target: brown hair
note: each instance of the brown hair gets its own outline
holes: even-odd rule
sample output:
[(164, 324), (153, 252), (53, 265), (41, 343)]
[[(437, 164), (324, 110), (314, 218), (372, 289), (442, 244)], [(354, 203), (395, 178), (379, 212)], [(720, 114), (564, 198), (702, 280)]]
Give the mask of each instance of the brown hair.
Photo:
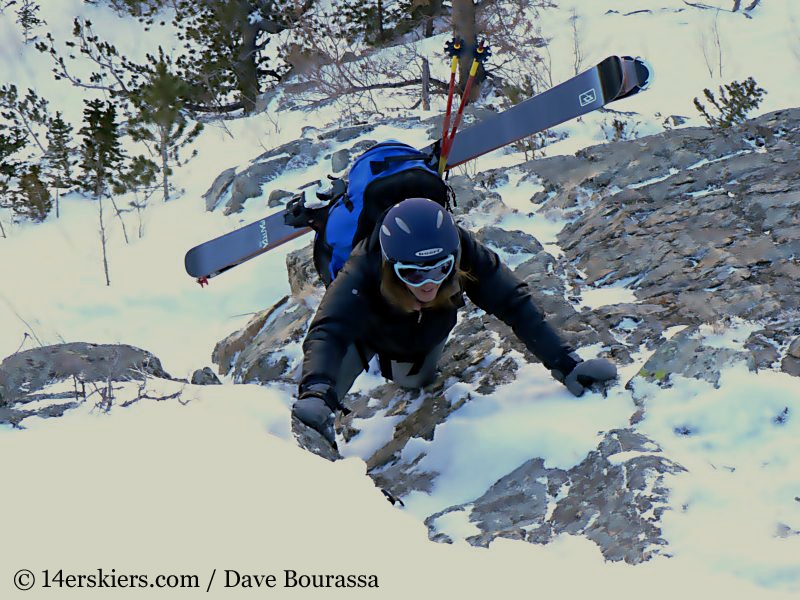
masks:
[[(383, 258), (381, 266), (381, 279), (380, 290), (382, 295), (390, 304), (404, 312), (413, 312), (417, 310), (418, 300), (403, 282), (397, 277), (391, 264)], [(461, 292), (465, 281), (475, 281), (475, 277), (471, 273), (460, 270), (460, 250), (456, 257), (456, 266), (453, 273), (442, 283), (434, 300), (426, 304), (425, 308), (439, 309), (444, 308), (453, 308), (457, 306), (453, 301), (452, 297)]]

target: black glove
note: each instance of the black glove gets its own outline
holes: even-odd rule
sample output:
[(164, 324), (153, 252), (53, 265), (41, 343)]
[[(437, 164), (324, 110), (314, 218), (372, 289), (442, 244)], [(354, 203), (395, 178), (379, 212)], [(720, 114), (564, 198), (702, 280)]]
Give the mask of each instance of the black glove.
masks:
[(304, 424), (320, 433), (331, 445), (335, 449), (337, 449), (334, 427), (335, 415), (333, 411), (339, 409), (346, 410), (339, 402), (335, 392), (331, 387), (325, 384), (313, 384), (303, 389), (292, 409), (292, 415), (298, 418)]
[(312, 396), (308, 396), (297, 400), (293, 406), (292, 411), (293, 416), (297, 417), (304, 424), (320, 433), (335, 450), (336, 448), (334, 425), (335, 415), (320, 397)]
[(615, 365), (604, 359), (593, 359), (579, 362), (565, 378), (560, 371), (555, 370), (551, 371), (554, 377), (565, 385), (572, 394), (578, 397), (582, 396), (586, 390), (598, 384), (602, 386), (607, 382), (617, 377), (617, 371)]

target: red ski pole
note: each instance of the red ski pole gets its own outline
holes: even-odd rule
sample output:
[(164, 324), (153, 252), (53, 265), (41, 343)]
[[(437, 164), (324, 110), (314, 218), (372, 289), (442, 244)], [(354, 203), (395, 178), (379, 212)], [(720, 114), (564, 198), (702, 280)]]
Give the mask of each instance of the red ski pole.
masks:
[(468, 102), (469, 96), (479, 65), (487, 60), (491, 53), (488, 46), (484, 46), (484, 42), (482, 40), (476, 49), (473, 61), (470, 70), (469, 75), (461, 100), (454, 124), (449, 136), (443, 136), (442, 145), (442, 150), (440, 158), (440, 174), (443, 173), (446, 166), (446, 161), (452, 146), (453, 141), (463, 116), (463, 112)]
[(443, 121), (441, 149), (439, 164), (439, 174), (443, 175), (446, 164), (446, 158), (444, 154), (444, 148), (447, 138), (452, 110), (452, 106), (455, 84), (455, 80), (462, 43), (460, 39), (455, 38), (445, 46), (445, 50), (451, 57), (451, 73), (445, 117)]

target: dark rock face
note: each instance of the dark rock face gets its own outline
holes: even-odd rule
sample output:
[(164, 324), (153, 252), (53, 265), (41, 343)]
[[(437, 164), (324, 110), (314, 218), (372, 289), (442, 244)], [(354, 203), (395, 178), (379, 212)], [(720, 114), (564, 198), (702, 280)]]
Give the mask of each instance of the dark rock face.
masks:
[(221, 385), (221, 382), (212, 369), (208, 367), (204, 367), (203, 369), (199, 369), (194, 372), (191, 378), (190, 382), (195, 385)]
[[(700, 128), (675, 131), (640, 140), (590, 148), (573, 157), (546, 159), (530, 164), (531, 170), (541, 177), (548, 193), (539, 195), (543, 210), (566, 206), (580, 215), (559, 234), (559, 241), (570, 261), (587, 274), (583, 285), (608, 284), (633, 279), (638, 312), (649, 306), (662, 307), (657, 314), (662, 329), (675, 324), (696, 324), (738, 317), (749, 320), (782, 323), (796, 322), (794, 326), (763, 329), (747, 345), (761, 348), (759, 362), (778, 360), (764, 344), (781, 345), (780, 331), (796, 333), (800, 308), (800, 181), (796, 167), (800, 145), (800, 110), (794, 109), (768, 114), (724, 135)], [(582, 205), (567, 201), (579, 189), (585, 200)], [(643, 334), (650, 345), (658, 340), (658, 329)], [(784, 358), (784, 371), (793, 372), (793, 359)]]

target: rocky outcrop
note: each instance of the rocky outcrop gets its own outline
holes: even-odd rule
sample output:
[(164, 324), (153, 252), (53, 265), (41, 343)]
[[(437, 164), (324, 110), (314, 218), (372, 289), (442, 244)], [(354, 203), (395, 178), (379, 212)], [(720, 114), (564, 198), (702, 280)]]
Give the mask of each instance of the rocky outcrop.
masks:
[(662, 551), (666, 543), (657, 524), (661, 515), (667, 508), (668, 492), (664, 475), (682, 472), (683, 468), (664, 456), (660, 447), (644, 436), (629, 429), (608, 431), (602, 442), (579, 464), (567, 471), (545, 468), (542, 458), (532, 458), (491, 486), (483, 495), (468, 503), (451, 507), (430, 516), (426, 521), (432, 539), (447, 542), (451, 540), (446, 531), (440, 530), (440, 518), (455, 512), (467, 512), (469, 521), (481, 532), (467, 539), (475, 545), (485, 546), (498, 537), (523, 540), (538, 544), (545, 544), (561, 533), (583, 535), (597, 543), (607, 560), (639, 563)]
[[(532, 199), (541, 214), (556, 210), (577, 217), (558, 237), (567, 259), (586, 275), (577, 284), (583, 286), (609, 285), (626, 280), (639, 301), (627, 317), (651, 323), (636, 335), (636, 341), (657, 342), (660, 331), (672, 325), (713, 322), (734, 316), (765, 323), (766, 327), (755, 333), (746, 344), (759, 352), (758, 361), (762, 368), (782, 358), (787, 372), (796, 371), (791, 355), (777, 356), (767, 346), (783, 347), (796, 336), (800, 309), (800, 179), (795, 168), (800, 154), (800, 109), (769, 114), (723, 134), (699, 128), (674, 131), (638, 140), (588, 148), (575, 156), (540, 160), (526, 166), (541, 182), (545, 190)], [(605, 318), (622, 316), (606, 312)]]
[[(75, 342), (42, 347), (13, 354), (0, 363), (0, 424), (5, 423), (16, 425), (25, 418), (34, 415), (45, 417), (60, 416), (86, 397), (86, 384), (94, 382), (109, 385), (113, 382), (139, 380), (149, 377), (172, 379), (162, 367), (159, 359), (147, 351), (127, 345), (107, 345)], [(64, 381), (73, 381), (73, 391), (52, 393), (42, 392), (46, 387)], [(42, 408), (29, 408), (34, 406), (46, 405)]]

